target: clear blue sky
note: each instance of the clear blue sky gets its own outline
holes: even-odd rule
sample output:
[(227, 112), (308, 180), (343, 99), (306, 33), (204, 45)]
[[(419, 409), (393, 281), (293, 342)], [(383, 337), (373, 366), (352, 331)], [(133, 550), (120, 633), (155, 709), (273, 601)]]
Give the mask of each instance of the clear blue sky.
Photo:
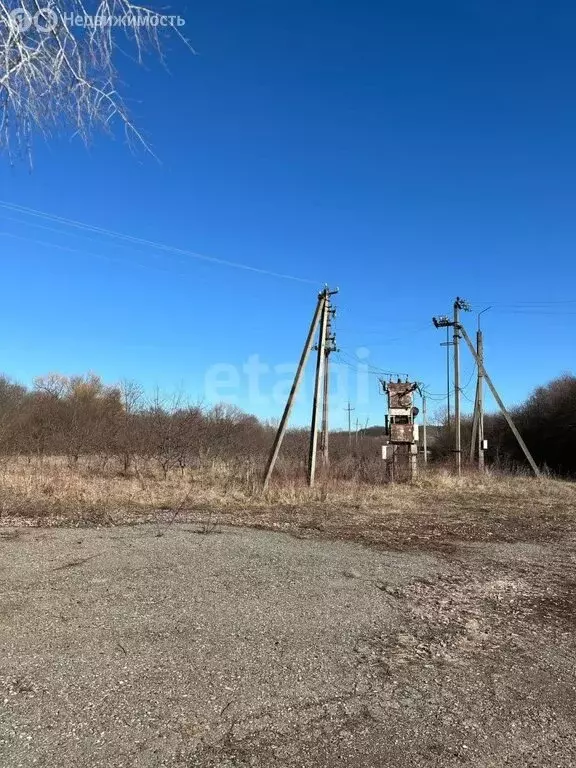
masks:
[[(194, 399), (206, 397), (206, 370), (223, 363), (236, 404), (265, 418), (281, 415), (279, 383), (289, 378), (284, 370), (261, 377), (261, 399), (251, 395), (243, 365), (254, 354), (269, 367), (296, 362), (318, 291), (325, 282), (340, 287), (336, 328), (344, 360), (366, 347), (371, 366), (408, 373), (438, 394), (445, 390), (444, 336), (430, 325), (431, 315), (450, 311), (454, 295), (466, 296), (478, 309), (493, 305), (483, 317), (487, 367), (508, 403), (520, 402), (533, 387), (573, 368), (576, 327), (576, 6), (567, 2), (293, 2), (243, 2), (227, 0), (170, 7), (187, 18), (185, 31), (198, 53), (196, 57), (172, 40), (167, 72), (150, 57), (146, 70), (118, 61), (133, 114), (162, 162), (128, 152), (121, 138), (97, 136), (89, 149), (66, 136), (35, 144), (35, 169), (0, 167), (0, 200), (211, 256), (310, 280), (299, 282), (202, 261), (183, 254), (130, 244), (0, 208), (3, 289), (0, 304), (0, 370), (25, 382), (48, 370), (70, 373), (94, 370), (111, 382), (125, 377)], [(368, 396), (357, 396), (352, 380), (336, 402), (333, 424), (345, 424), (344, 401), (349, 397), (361, 422), (382, 423), (383, 400), (371, 375)], [(304, 397), (294, 413), (297, 424), (308, 420), (309, 397)], [(472, 361), (463, 354), (463, 385), (471, 379)]]

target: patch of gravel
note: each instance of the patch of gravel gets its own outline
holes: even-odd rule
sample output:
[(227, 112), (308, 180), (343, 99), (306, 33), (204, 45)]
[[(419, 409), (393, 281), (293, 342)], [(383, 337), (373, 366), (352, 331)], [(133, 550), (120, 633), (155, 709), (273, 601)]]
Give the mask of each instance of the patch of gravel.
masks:
[(394, 766), (571, 766), (576, 764), (576, 693), (573, 591), (574, 549), (572, 542), (550, 545), (465, 545), (454, 555), (383, 552), (340, 541), (302, 540), (282, 534), (240, 528), (217, 530), (181, 524), (169, 528), (150, 525), (107, 529), (5, 529), (0, 546), (0, 764), (11, 767), (137, 768), (167, 766), (194, 768), (313, 768)]
[(284, 535), (233, 528), (204, 536), (191, 526), (174, 526), (160, 536), (158, 526), (94, 530), (30, 530), (2, 541), (0, 585), (0, 745), (6, 766), (144, 766), (192, 764), (193, 754), (229, 740), (232, 728), (236, 739), (280, 725), (285, 731), (334, 708), (355, 707), (370, 690), (370, 675), (359, 674), (353, 651), (356, 636), (393, 628), (398, 612), (395, 600), (374, 585), (399, 584), (439, 566), (433, 557), (388, 555), (345, 544), (301, 541)]

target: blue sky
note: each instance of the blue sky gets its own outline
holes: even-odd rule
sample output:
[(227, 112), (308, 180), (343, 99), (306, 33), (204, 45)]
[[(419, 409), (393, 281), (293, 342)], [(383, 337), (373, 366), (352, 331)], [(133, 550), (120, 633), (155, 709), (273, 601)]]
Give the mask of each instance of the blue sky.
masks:
[[(445, 389), (444, 334), (431, 326), (431, 315), (449, 312), (455, 295), (467, 297), (477, 310), (493, 306), (483, 317), (487, 367), (507, 403), (518, 403), (536, 386), (574, 367), (576, 247), (576, 45), (576, 9), (568, 3), (515, 2), (233, 2), (170, 6), (187, 19), (185, 31), (199, 55), (193, 56), (175, 40), (170, 41), (166, 71), (150, 57), (144, 70), (123, 59), (118, 61), (132, 113), (161, 161), (128, 150), (121, 137), (96, 136), (88, 149), (64, 133), (47, 143), (37, 137), (33, 170), (1, 164), (0, 201), (303, 280), (290, 280), (196, 259), (191, 255), (130, 243), (0, 206), (0, 243), (3, 265), (0, 351), (4, 373), (26, 382), (47, 371), (74, 373), (94, 370), (110, 381), (128, 378), (194, 399), (213, 400), (215, 379), (239, 406), (267, 418), (279, 417), (290, 366), (297, 361), (318, 291), (325, 283), (340, 286), (336, 327), (340, 367), (332, 424), (345, 425), (344, 405), (349, 397), (361, 422), (382, 423), (384, 402), (378, 391), (377, 370), (406, 372), (440, 395)], [(242, 367), (255, 355), (270, 371), (261, 375), (257, 398)], [(293, 422), (307, 423), (310, 404), (310, 374)], [(368, 389), (351, 366), (358, 352), (371, 365)], [(473, 364), (463, 353), (463, 382), (466, 396), (473, 397)], [(477, 318), (472, 313), (466, 321), (473, 332)]]

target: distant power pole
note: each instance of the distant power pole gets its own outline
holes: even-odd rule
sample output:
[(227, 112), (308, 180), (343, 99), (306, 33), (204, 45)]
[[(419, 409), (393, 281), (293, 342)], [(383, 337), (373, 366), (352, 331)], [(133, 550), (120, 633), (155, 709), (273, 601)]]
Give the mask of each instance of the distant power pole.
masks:
[(449, 326), (446, 326), (446, 342), (440, 344), (440, 346), (446, 347), (446, 383), (447, 405), (447, 423), (448, 429), (450, 429), (451, 423), (451, 392), (450, 361), (450, 347), (454, 347), (454, 342), (450, 340), (450, 330)]
[(480, 320), (481, 315), (490, 309), (490, 306), (478, 313), (478, 324), (476, 346), (476, 352), (478, 360), (477, 371), (477, 382), (474, 406), (474, 410), (471, 441), (470, 448), (470, 463), (472, 464), (474, 459), (475, 451), (478, 450), (478, 468), (480, 472), (484, 472), (484, 405), (483, 401), (484, 373), (483, 334), (481, 329)]
[(478, 365), (477, 398), (478, 422), (478, 465), (479, 471), (484, 472), (484, 405), (483, 398), (484, 376), (483, 334), (480, 328), (477, 333), (477, 351), (479, 363)]
[(345, 409), (348, 413), (348, 439), (349, 447), (351, 447), (351, 412), (355, 410), (355, 408), (351, 406), (350, 401), (348, 401), (348, 405)]
[(446, 316), (442, 316), (438, 318), (434, 317), (433, 322), (436, 328), (447, 327), (453, 327), (454, 331), (453, 337), (454, 351), (454, 378), (455, 400), (455, 460), (457, 475), (461, 475), (461, 461), (462, 457), (461, 444), (461, 400), (460, 377), (460, 359), (459, 350), (460, 332), (461, 328), (459, 314), (460, 310), (470, 311), (470, 307), (466, 301), (459, 297), (456, 297), (453, 307), (453, 321)]
[(424, 464), (427, 464), (428, 459), (427, 440), (427, 404), (426, 395), (422, 393), (422, 406), (423, 414), (422, 412), (423, 426), (423, 442), (424, 460)]
[(459, 332), (459, 311), (461, 307), (459, 298), (457, 297), (453, 305), (454, 314), (453, 316), (454, 334), (453, 338), (454, 342), (454, 374), (455, 396), (455, 455), (457, 474), (461, 475), (461, 434), (460, 387), (460, 369), (459, 346), (460, 333)]
[(480, 471), (484, 471), (484, 417), (483, 394), (484, 376), (483, 359), (483, 336), (482, 331), (478, 328), (477, 335), (476, 355), (479, 362), (477, 368), (477, 382), (474, 406), (474, 410), (470, 448), (470, 462), (472, 463), (474, 459), (475, 451), (478, 450), (478, 467)]
[(478, 314), (477, 346), (478, 362), (477, 368), (478, 370), (477, 393), (478, 427), (478, 467), (480, 472), (484, 472), (485, 466), (484, 446), (485, 444), (484, 418), (484, 362), (483, 333), (481, 327), (481, 315), (492, 307), (487, 307)]

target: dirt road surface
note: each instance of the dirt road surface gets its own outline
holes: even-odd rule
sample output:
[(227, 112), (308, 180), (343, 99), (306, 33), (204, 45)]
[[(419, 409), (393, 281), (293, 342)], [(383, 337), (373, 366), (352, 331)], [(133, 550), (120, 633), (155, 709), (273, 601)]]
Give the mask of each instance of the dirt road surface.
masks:
[(150, 525), (104, 529), (0, 529), (0, 764), (9, 768), (40, 766), (75, 768), (150, 768), (160, 766), (195, 768), (288, 768), (448, 766), (562, 766), (576, 765), (576, 657), (575, 626), (576, 545), (570, 536), (544, 543), (463, 543), (447, 552), (419, 550), (389, 551), (351, 543), (247, 529), (224, 528), (205, 534), (197, 525), (181, 524), (166, 528)]

